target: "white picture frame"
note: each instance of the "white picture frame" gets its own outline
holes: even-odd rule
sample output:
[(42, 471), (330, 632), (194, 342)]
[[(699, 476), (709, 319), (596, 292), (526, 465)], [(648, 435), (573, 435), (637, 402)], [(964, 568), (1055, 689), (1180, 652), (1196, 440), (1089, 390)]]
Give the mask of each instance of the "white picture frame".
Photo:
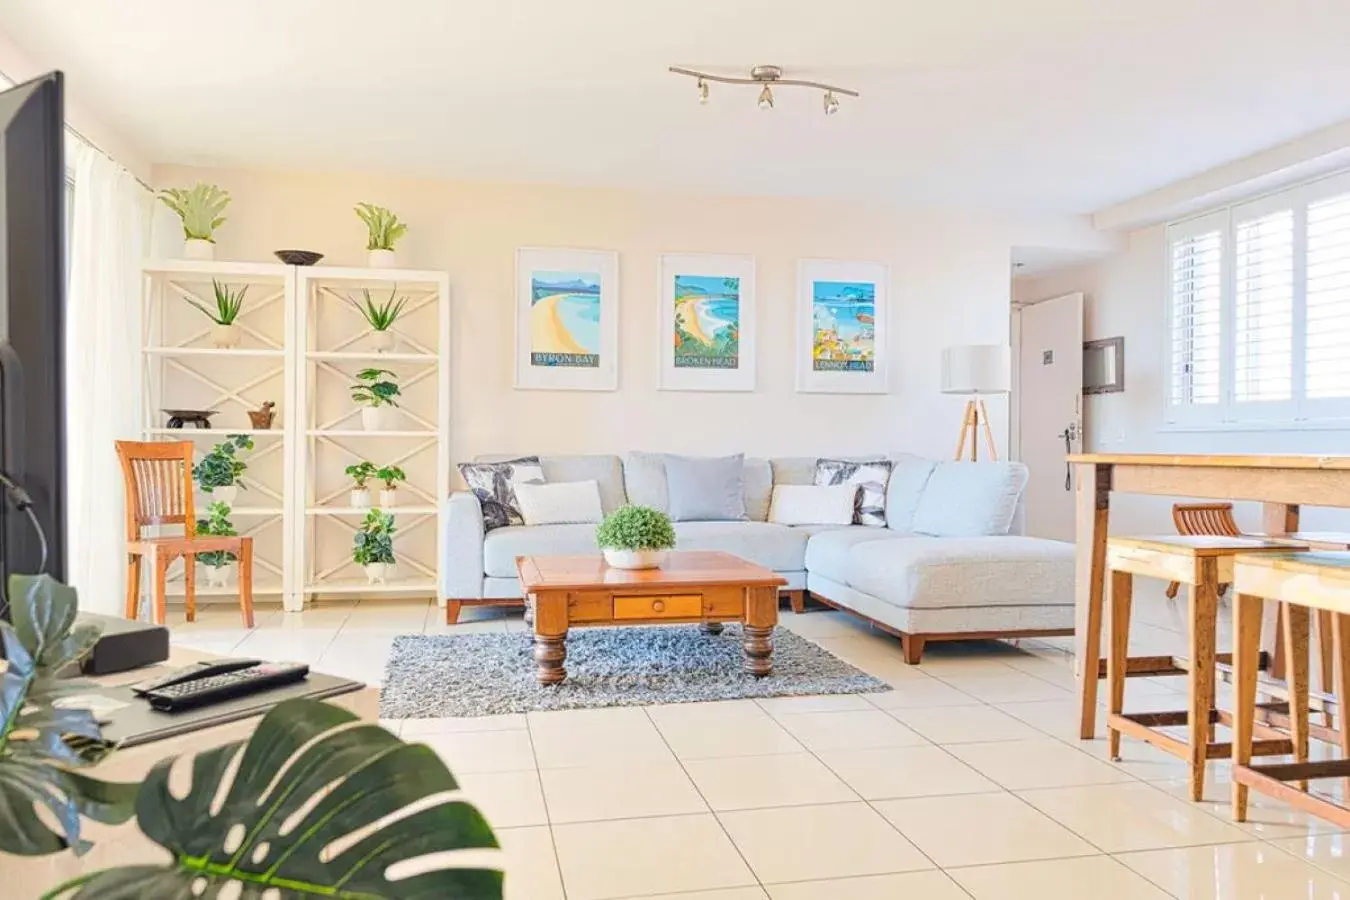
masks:
[[(889, 390), (888, 365), (890, 274), (888, 265), (874, 262), (803, 259), (798, 262), (796, 360), (796, 388), (798, 392), (847, 393), (885, 393)], [(834, 322), (833, 339), (826, 341), (822, 338), (822, 347), (835, 358), (817, 359), (817, 338), (816, 321), (818, 310)]]
[(694, 254), (663, 254), (658, 258), (659, 346), (658, 388), (662, 390), (705, 391), (754, 391), (756, 382), (755, 319), (756, 269), (754, 256)]
[[(541, 390), (612, 391), (618, 388), (619, 285), (618, 252), (553, 248), (521, 248), (516, 251), (515, 389)], [(556, 288), (556, 293), (535, 297), (537, 293)]]

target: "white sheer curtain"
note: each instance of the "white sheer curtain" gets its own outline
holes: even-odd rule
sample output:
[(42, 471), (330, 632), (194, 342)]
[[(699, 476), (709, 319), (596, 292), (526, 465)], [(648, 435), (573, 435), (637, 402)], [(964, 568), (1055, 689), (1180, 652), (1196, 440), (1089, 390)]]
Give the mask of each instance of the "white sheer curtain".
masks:
[(95, 149), (73, 141), (74, 188), (66, 327), (68, 522), (68, 579), (79, 591), (82, 610), (121, 615), (125, 573), (123, 483), (113, 441), (138, 438), (141, 425), (141, 270), (149, 233), (151, 196), (130, 173)]

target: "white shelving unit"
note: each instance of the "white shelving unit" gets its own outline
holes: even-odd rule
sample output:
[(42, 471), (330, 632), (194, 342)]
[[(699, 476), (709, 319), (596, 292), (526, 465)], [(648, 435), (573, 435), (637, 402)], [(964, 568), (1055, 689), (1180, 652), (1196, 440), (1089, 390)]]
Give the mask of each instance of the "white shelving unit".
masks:
[[(448, 276), (444, 272), (317, 267), (297, 269), (297, 327), (301, 347), (297, 407), (306, 414), (297, 459), (304, 524), (291, 532), (302, 578), (296, 603), (313, 596), (362, 594), (439, 597), (439, 563), (444, 528), (439, 505), (449, 490), (449, 376), (450, 318)], [(403, 467), (409, 478), (399, 489), (399, 504), (386, 512), (395, 514), (397, 576), (380, 585), (368, 585), (361, 569), (351, 562), (351, 540), (367, 510), (349, 506), (346, 466), (361, 460)], [(367, 366), (395, 371), (400, 389), (400, 428), (369, 432), (361, 426), (359, 408), (349, 399), (355, 373)], [(394, 294), (410, 298), (394, 330), (399, 342), (391, 352), (369, 349), (370, 328), (350, 300), (361, 298), (365, 289), (380, 303)]]
[[(144, 265), (145, 313), (142, 348), (146, 440), (185, 439), (197, 442), (202, 453), (231, 434), (252, 435), (256, 444), (233, 517), (237, 529), (255, 537), (255, 595), (279, 595), (288, 610), (300, 610), (307, 598), (329, 595), (438, 596), (443, 525), (440, 503), (449, 490), (449, 377), (450, 319), (448, 275), (444, 272), (323, 267), (292, 267), (279, 264), (169, 260)], [(351, 562), (351, 537), (367, 510), (349, 506), (345, 466), (360, 459), (403, 467), (408, 476), (395, 509), (397, 577), (382, 585), (368, 585), (361, 570)], [(377, 432), (365, 431), (349, 390), (355, 372), (368, 366), (396, 371), (402, 392), (399, 428)], [(245, 335), (239, 348), (226, 350), (211, 346), (212, 324), (186, 300), (190, 296), (213, 308), (212, 279), (249, 289), (238, 323)], [(346, 297), (360, 298), (363, 288), (382, 300), (393, 290), (410, 299), (395, 329), (400, 342), (392, 353), (368, 349), (369, 327)], [(210, 429), (168, 429), (164, 408), (217, 409)], [(275, 401), (277, 417), (272, 430), (252, 429), (246, 411)], [(197, 580), (199, 595), (232, 594), (237, 588), (208, 588), (204, 575)], [(182, 594), (182, 569), (171, 572), (171, 593)], [(199, 495), (198, 506), (203, 511), (210, 498)]]

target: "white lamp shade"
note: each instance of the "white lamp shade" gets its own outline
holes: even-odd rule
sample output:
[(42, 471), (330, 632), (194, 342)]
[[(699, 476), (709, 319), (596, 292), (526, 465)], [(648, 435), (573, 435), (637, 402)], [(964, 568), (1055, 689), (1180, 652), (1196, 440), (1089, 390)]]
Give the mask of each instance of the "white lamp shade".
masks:
[(941, 391), (950, 394), (1005, 394), (1010, 392), (1010, 351), (1007, 345), (959, 345), (943, 349)]

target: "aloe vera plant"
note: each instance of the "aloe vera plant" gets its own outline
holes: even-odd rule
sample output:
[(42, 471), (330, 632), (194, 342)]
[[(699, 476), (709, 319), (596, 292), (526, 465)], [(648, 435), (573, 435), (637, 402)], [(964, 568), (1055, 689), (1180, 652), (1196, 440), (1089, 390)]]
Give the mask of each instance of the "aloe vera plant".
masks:
[(375, 331), (383, 332), (393, 327), (410, 298), (397, 296), (397, 286), (391, 292), (388, 300), (382, 302), (374, 300), (369, 289), (362, 289), (363, 299), (359, 302), (350, 296), (346, 298), (362, 315)]
[(355, 212), (367, 227), (368, 231), (367, 250), (393, 250), (395, 244), (407, 232), (407, 225), (399, 221), (398, 216), (386, 208), (364, 202), (355, 206)]
[(186, 239), (202, 240), (214, 243), (213, 232), (226, 220), (221, 214), (231, 199), (229, 193), (216, 185), (197, 183), (192, 189), (173, 188), (161, 190), (158, 197), (181, 218)]
[(212, 281), (215, 304), (215, 310), (211, 309), (197, 299), (189, 297), (188, 301), (216, 324), (226, 326), (233, 324), (240, 314), (248, 285), (241, 286), (237, 291), (232, 291), (228, 286), (214, 279)]

